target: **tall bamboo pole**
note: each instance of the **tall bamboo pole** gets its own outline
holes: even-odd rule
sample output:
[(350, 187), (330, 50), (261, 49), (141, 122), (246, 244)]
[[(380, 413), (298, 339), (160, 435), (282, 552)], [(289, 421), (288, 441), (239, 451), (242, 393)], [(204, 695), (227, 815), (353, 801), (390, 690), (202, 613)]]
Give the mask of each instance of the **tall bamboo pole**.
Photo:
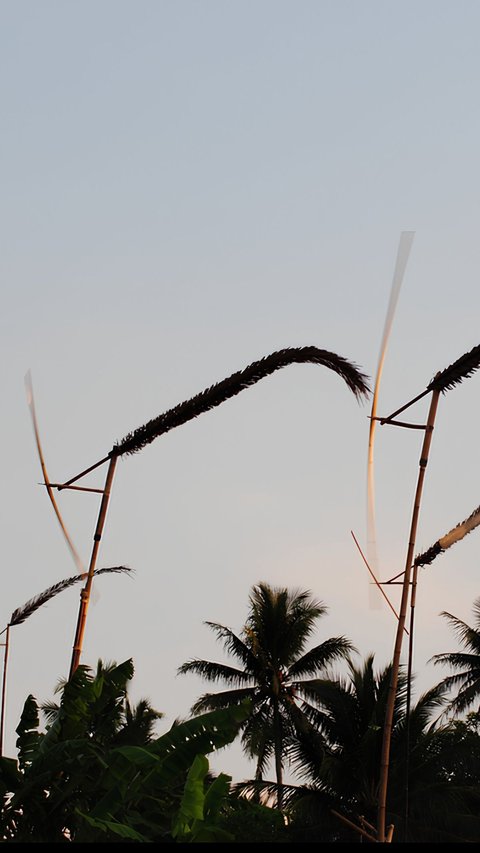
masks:
[(3, 675), (2, 682), (2, 695), (1, 710), (0, 733), (0, 757), (3, 756), (3, 744), (4, 736), (5, 716), (6, 694), (6, 683), (7, 669), (9, 646), (9, 625), (5, 628), (6, 636), (4, 647)]
[(91, 557), (85, 585), (80, 594), (80, 603), (69, 677), (71, 678), (79, 664), (83, 643), (83, 639), (88, 608), (96, 561), (105, 521), (117, 459), (117, 455), (112, 455), (109, 464), (95, 532)]
[(418, 564), (414, 561), (411, 586), (410, 607), (410, 620), (408, 654), (406, 706), (406, 716), (405, 761), (405, 798), (404, 821), (404, 841), (407, 841), (406, 835), (407, 835), (409, 815), (409, 778), (410, 756), (410, 727), (411, 695), (413, 664), (414, 621), (416, 598), (418, 570)]
[(420, 459), (418, 477), (411, 523), (401, 598), (392, 666), (391, 677), (387, 699), (383, 735), (379, 787), (379, 797), (377, 831), (378, 842), (385, 842), (386, 799), (387, 795), (390, 747), (393, 719), (399, 673), (403, 634), (406, 619), (410, 586), (411, 568), (413, 563), (416, 533), (423, 485), (439, 398), (440, 390), (434, 389), (432, 395)]

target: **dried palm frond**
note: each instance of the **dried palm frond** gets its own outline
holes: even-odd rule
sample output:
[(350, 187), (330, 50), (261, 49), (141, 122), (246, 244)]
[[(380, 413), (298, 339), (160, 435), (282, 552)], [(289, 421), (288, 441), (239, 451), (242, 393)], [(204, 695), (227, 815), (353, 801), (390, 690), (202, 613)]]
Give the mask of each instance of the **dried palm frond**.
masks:
[(179, 404), (130, 433), (113, 447), (110, 456), (130, 455), (140, 450), (159, 436), (197, 416), (213, 408), (281, 368), (293, 363), (309, 363), (320, 364), (333, 370), (342, 378), (358, 399), (369, 394), (368, 378), (350, 361), (334, 353), (311, 346), (288, 348), (275, 352), (251, 364), (241, 371), (236, 372), (220, 382), (211, 386), (192, 398)]
[(410, 424), (395, 422), (394, 418), (420, 400), (430, 392), (444, 393), (460, 384), (463, 380), (470, 377), (476, 370), (480, 368), (480, 344), (468, 352), (463, 355), (453, 363), (443, 370), (437, 373), (426, 388), (426, 389), (385, 418), (374, 418), (382, 424), (389, 423), (396, 423), (401, 426), (415, 426)]
[[(38, 609), (58, 594), (85, 578), (86, 573), (70, 577), (56, 583), (28, 601), (21, 607), (16, 609), (12, 614), (8, 624), (12, 626), (20, 624), (24, 622)], [(105, 573), (128, 573), (132, 571), (130, 568), (122, 566), (103, 568), (95, 571), (94, 574), (99, 575)]]
[(426, 551), (416, 557), (414, 563), (418, 566), (424, 566), (432, 563), (435, 558), (441, 553), (445, 552), (451, 546), (462, 539), (480, 524), (480, 505), (472, 512), (468, 518), (459, 523), (446, 534), (438, 540)]
[(463, 355), (442, 371), (436, 374), (428, 386), (427, 390), (436, 390), (444, 393), (462, 382), (462, 380), (471, 376), (480, 366), (480, 345), (478, 345), (471, 350)]

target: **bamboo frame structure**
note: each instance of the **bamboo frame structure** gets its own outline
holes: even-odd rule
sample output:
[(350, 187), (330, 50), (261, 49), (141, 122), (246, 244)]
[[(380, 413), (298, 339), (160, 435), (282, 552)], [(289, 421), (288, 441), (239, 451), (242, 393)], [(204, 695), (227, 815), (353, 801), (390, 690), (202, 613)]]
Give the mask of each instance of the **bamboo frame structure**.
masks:
[[(287, 348), (275, 352), (249, 365), (242, 371), (238, 371), (215, 385), (209, 387), (195, 397), (178, 405), (130, 433), (112, 448), (108, 455), (62, 484), (54, 484), (57, 490), (69, 488), (84, 476), (108, 461), (109, 464), (94, 536), (94, 540), (86, 582), (81, 594), (70, 668), (70, 678), (80, 663), (87, 615), (98, 550), (104, 527), (117, 460), (120, 456), (134, 454), (164, 433), (213, 408), (281, 368), (293, 363), (309, 363), (321, 365), (332, 369), (340, 376), (358, 399), (369, 395), (368, 377), (361, 372), (355, 364), (336, 354), (313, 346)], [(45, 483), (50, 495), (52, 487), (44, 470)]]
[(406, 700), (405, 755), (405, 799), (404, 820), (405, 832), (407, 831), (409, 816), (409, 777), (410, 755), (410, 722), (413, 662), (414, 623), (417, 587), (418, 569), (418, 564), (414, 562), (411, 585), (410, 600), (410, 623), (409, 632), (410, 636), (408, 648)]
[[(417, 527), (423, 486), (439, 399), (440, 390), (433, 390), (419, 463), (419, 469), (410, 529), (402, 591), (393, 657), (391, 678), (387, 697), (385, 718), (383, 732), (379, 787), (378, 820), (377, 834), (379, 843), (385, 840), (386, 803), (388, 780), (391, 736), (396, 695), (398, 682), (403, 635), (407, 612), (410, 585), (411, 569), (413, 560)], [(410, 631), (410, 643), (412, 638)]]
[[(477, 345), (443, 370), (436, 374), (425, 390), (386, 418), (379, 418), (381, 424), (394, 423), (394, 418), (430, 392), (432, 394), (420, 459), (418, 479), (412, 516), (405, 568), (403, 575), (401, 604), (395, 642), (391, 679), (389, 688), (383, 732), (379, 787), (377, 822), (378, 842), (385, 842), (386, 799), (387, 793), (391, 734), (396, 694), (397, 689), (404, 624), (406, 619), (411, 582), (411, 573), (414, 568), (415, 590), (411, 599), (412, 603), (409, 658), (410, 668), (413, 650), (413, 616), (415, 603), (417, 575), (413, 557), (422, 490), (440, 393), (444, 393), (459, 385), (464, 379), (473, 375), (480, 368), (480, 345)], [(407, 706), (407, 726), (409, 708)]]

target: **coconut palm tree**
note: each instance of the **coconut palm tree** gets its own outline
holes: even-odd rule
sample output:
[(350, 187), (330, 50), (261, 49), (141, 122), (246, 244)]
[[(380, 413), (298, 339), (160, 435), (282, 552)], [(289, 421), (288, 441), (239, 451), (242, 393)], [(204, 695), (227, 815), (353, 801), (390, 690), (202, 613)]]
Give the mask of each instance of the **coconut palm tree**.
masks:
[[(345, 678), (333, 679), (318, 679), (309, 685), (309, 700), (315, 700), (306, 712), (310, 722), (321, 734), (326, 745), (324, 755), (319, 763), (315, 754), (310, 752), (307, 741), (299, 743), (292, 757), (293, 766), (298, 767), (303, 778), (313, 780), (323, 792), (334, 793), (336, 801), (352, 817), (361, 814), (373, 823), (378, 801), (379, 770), (382, 736), (382, 727), (391, 673), (391, 665), (378, 672), (374, 672), (374, 657), (371, 653), (358, 668), (350, 661), (348, 674)], [(406, 679), (404, 673), (400, 673), (394, 713), (394, 731), (396, 731), (406, 696)]]
[(224, 682), (229, 689), (215, 693), (204, 693), (191, 708), (193, 714), (240, 704), (247, 697), (252, 700), (252, 711), (242, 728), (242, 743), (245, 753), (256, 760), (256, 779), (261, 780), (270, 760), (274, 758), (277, 784), (277, 805), (281, 809), (284, 764), (297, 739), (308, 737), (317, 750), (321, 750), (321, 743), (308, 718), (310, 688), (312, 677), (317, 678), (334, 662), (347, 659), (355, 649), (344, 636), (331, 638), (307, 651), (306, 647), (317, 622), (328, 610), (323, 603), (313, 598), (310, 591), (272, 587), (263, 581), (252, 588), (249, 598), (249, 616), (239, 637), (228, 627), (212, 622), (205, 622), (223, 643), (225, 650), (241, 664), (240, 668), (200, 659), (192, 659), (178, 668), (178, 674), (195, 673), (212, 682)]
[[(320, 680), (310, 688), (317, 696), (319, 709), (309, 708), (307, 715), (326, 745), (320, 761), (306, 739), (298, 743), (291, 759), (294, 766), (298, 766), (306, 783), (300, 787), (285, 787), (284, 802), (290, 812), (292, 832), (295, 825), (302, 834), (297, 840), (358, 841), (363, 830), (375, 841), (375, 818), (378, 802), (380, 775), (379, 760), (382, 743), (382, 727), (391, 675), (392, 663), (375, 673), (373, 655), (369, 655), (359, 668), (351, 663), (348, 677), (335, 680)], [(450, 723), (441, 727), (437, 722), (438, 710), (445, 701), (445, 688), (439, 684), (422, 695), (408, 713), (406, 705), (408, 675), (400, 670), (392, 729), (392, 764), (388, 789), (387, 816), (397, 841), (456, 842), (477, 840), (480, 827), (478, 816), (480, 797), (478, 792), (480, 739), (473, 725), (467, 730)], [(242, 794), (250, 793), (254, 786), (238, 786)], [(407, 718), (409, 754), (407, 758)]]
[(449, 621), (465, 651), (441, 653), (432, 657), (431, 661), (436, 665), (447, 665), (457, 671), (443, 679), (442, 685), (449, 690), (458, 689), (458, 693), (449, 703), (447, 710), (459, 715), (467, 710), (480, 699), (480, 597), (475, 600), (473, 607), (474, 623), (474, 628), (445, 610), (440, 614)]

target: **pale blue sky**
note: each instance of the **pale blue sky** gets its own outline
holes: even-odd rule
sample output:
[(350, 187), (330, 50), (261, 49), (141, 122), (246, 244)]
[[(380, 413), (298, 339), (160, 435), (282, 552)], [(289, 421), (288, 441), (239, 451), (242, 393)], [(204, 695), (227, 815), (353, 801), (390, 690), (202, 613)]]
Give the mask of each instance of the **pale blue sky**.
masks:
[[(31, 368), (44, 451), (51, 480), (65, 480), (105, 455), (128, 431), (263, 356), (287, 346), (317, 345), (355, 362), (374, 379), (400, 232), (416, 231), (383, 371), (378, 412), (387, 414), (424, 389), (434, 374), (480, 342), (480, 240), (479, 3), (473, 2), (358, 0), (194, 2), (4, 0), (0, 3), (1, 203), (1, 365), (3, 412), (1, 519), (4, 575), (3, 621), (28, 598), (75, 571), (41, 481), (23, 380)], [(147, 694), (169, 723), (184, 715), (206, 685), (192, 677), (176, 678), (176, 667), (192, 656), (219, 658), (221, 650), (202, 621), (217, 621), (241, 631), (251, 586), (259, 581), (310, 589), (330, 607), (314, 641), (344, 633), (382, 666), (393, 652), (395, 626), (390, 611), (369, 609), (368, 576), (349, 531), (365, 544), (368, 405), (359, 405), (339, 377), (319, 367), (295, 365), (280, 371), (217, 409), (181, 427), (119, 464), (98, 565), (128, 564), (136, 576), (99, 578), (97, 599), (89, 610), (82, 662), (135, 658), (134, 699)], [(440, 401), (418, 533), (420, 551), (478, 506), (476, 446), (480, 376), (474, 376)], [(44, 701), (69, 669), (80, 587), (60, 596), (12, 632), (7, 717), (7, 751), (14, 752), (14, 729), (28, 692)], [(454, 638), (439, 614), (444, 608), (469, 621), (477, 594), (478, 538), (475, 532), (420, 574), (415, 661), (419, 687), (431, 686), (444, 674), (425, 663), (432, 654), (456, 647)], [(377, 526), (383, 578), (403, 570), (421, 442), (420, 433), (383, 427), (376, 434)], [(58, 502), (83, 560), (88, 561), (98, 505), (96, 496), (62, 492)], [(241, 779), (250, 771), (235, 752), (217, 758), (215, 765)], [(428, 405), (425, 400), (411, 415), (421, 421)], [(87, 484), (100, 484), (100, 471)]]

